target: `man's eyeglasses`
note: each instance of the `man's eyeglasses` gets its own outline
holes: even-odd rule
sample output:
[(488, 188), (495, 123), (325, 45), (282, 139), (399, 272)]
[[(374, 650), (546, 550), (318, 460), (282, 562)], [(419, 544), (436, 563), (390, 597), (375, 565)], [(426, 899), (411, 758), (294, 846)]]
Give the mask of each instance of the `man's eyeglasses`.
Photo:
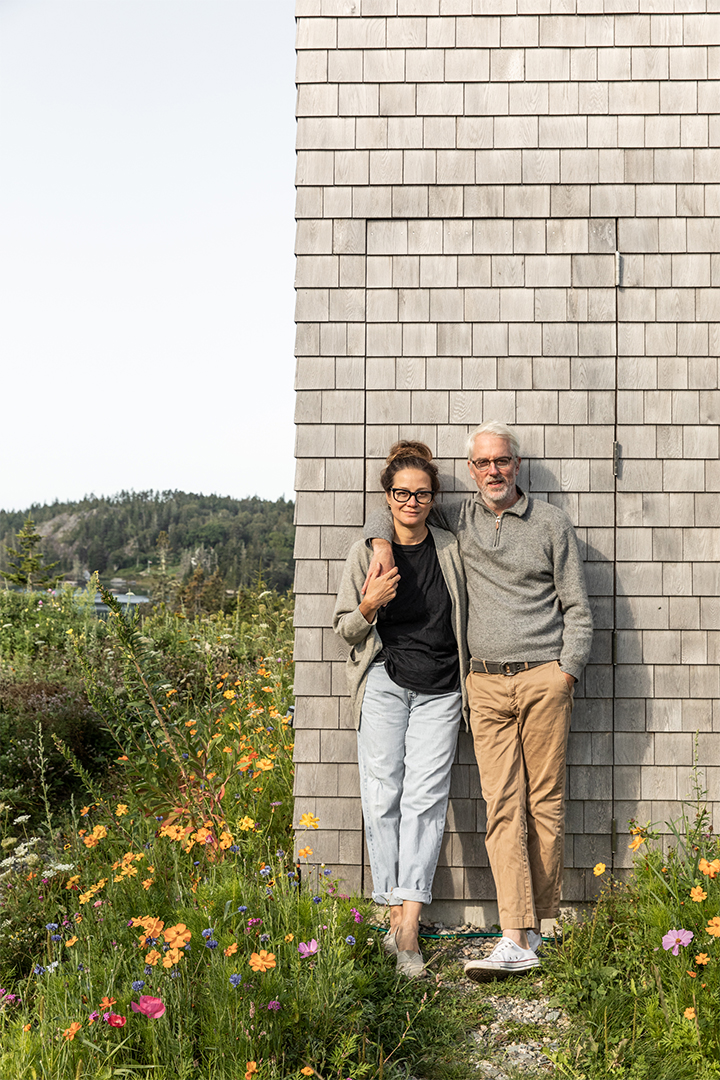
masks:
[(402, 489), (390, 488), (393, 499), (398, 503), (403, 504), (409, 502), (411, 498), (415, 498), (416, 502), (420, 505), (426, 505), (432, 502), (434, 495), (432, 491), (422, 490), (412, 492), (406, 489)]
[(481, 459), (471, 460), (471, 463), (478, 472), (487, 472), (492, 464), (496, 465), (498, 469), (504, 469), (510, 466), (514, 459), (512, 456), (503, 456), (493, 459)]

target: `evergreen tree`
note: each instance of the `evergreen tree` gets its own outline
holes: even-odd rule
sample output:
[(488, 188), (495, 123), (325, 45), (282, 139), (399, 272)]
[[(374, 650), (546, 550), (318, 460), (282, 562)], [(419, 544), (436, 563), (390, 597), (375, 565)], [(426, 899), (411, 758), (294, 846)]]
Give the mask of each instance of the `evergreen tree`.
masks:
[(7, 581), (30, 590), (36, 587), (52, 588), (60, 581), (60, 576), (53, 576), (49, 572), (57, 566), (57, 562), (45, 565), (43, 555), (38, 546), (42, 540), (41, 535), (35, 531), (35, 525), (32, 517), (28, 516), (16, 536), (18, 547), (8, 548), (6, 553), (10, 569), (0, 572), (1, 576)]

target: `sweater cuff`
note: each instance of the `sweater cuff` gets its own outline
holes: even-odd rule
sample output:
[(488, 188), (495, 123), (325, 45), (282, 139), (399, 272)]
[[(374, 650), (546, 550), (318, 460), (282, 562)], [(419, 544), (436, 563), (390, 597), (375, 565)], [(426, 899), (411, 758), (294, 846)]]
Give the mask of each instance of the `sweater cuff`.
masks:
[(583, 663), (575, 658), (560, 658), (559, 663), (561, 671), (571, 675), (577, 680), (579, 679), (584, 667)]
[(343, 635), (347, 640), (350, 639), (357, 641), (363, 640), (377, 621), (377, 612), (371, 624), (368, 622), (360, 610), (358, 606), (355, 610), (347, 614), (343, 622)]

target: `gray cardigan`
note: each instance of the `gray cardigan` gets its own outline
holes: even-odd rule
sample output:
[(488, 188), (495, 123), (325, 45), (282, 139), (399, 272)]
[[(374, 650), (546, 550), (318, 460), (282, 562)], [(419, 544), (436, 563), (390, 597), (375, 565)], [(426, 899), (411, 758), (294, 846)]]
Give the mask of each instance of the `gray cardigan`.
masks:
[[(360, 727), (361, 710), (369, 666), (382, 649), (382, 642), (377, 629), (377, 614), (372, 623), (368, 623), (358, 607), (362, 598), (362, 588), (372, 556), (372, 549), (363, 541), (358, 541), (351, 549), (346, 562), (333, 616), (333, 629), (351, 646), (346, 665), (347, 682), (352, 704), (356, 728)], [(458, 646), (463, 713), (467, 731), (469, 712), (465, 683), (469, 668), (469, 654), (467, 650), (467, 596), (464, 572), (457, 542), (450, 532), (428, 525), (434, 540), (440, 567), (450, 595), (452, 604), (452, 624)]]

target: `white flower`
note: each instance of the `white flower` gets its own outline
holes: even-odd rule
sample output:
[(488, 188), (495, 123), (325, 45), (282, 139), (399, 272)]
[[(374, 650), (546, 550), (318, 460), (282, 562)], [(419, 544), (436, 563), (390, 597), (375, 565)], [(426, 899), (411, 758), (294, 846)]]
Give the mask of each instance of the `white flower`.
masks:
[(19, 815), (15, 820), (14, 818), (13, 824), (17, 825), (18, 824), (23, 824), (31, 819), (29, 814)]

